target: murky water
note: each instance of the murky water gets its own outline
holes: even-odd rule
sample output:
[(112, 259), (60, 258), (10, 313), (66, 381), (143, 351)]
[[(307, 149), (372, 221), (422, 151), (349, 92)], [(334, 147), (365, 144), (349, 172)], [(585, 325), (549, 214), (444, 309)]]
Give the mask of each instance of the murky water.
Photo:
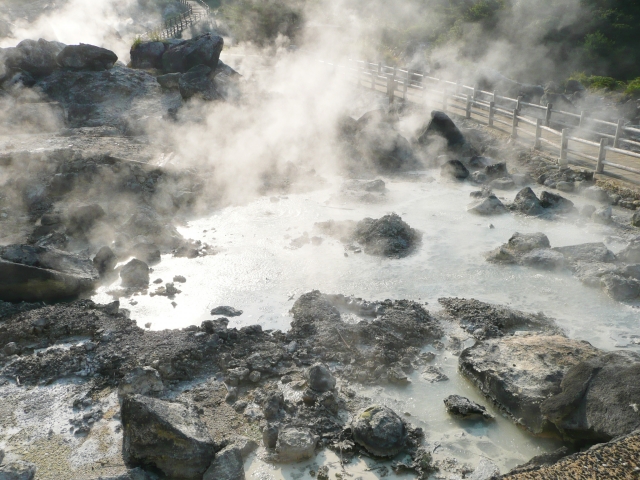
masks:
[[(569, 274), (539, 271), (525, 267), (488, 265), (482, 254), (507, 241), (514, 232), (545, 232), (553, 247), (606, 240), (614, 252), (624, 246), (610, 237), (616, 233), (608, 227), (544, 220), (511, 215), (487, 218), (477, 217), (466, 212), (472, 185), (427, 181), (429, 176), (417, 176), (418, 181), (387, 180), (387, 201), (374, 205), (334, 200), (342, 180), (333, 178), (325, 188), (309, 193), (259, 199), (247, 205), (223, 209), (206, 218), (195, 220), (180, 231), (185, 237), (202, 240), (219, 248), (219, 254), (190, 260), (164, 257), (151, 276), (170, 282), (174, 275), (185, 275), (187, 282), (176, 285), (183, 291), (175, 297), (175, 308), (167, 297), (134, 296), (135, 306), (124, 300), (122, 307), (130, 309), (139, 326), (151, 321), (151, 329), (178, 328), (202, 322), (214, 306), (229, 305), (244, 311), (244, 315), (231, 319), (230, 327), (259, 323), (265, 328), (287, 330), (290, 322), (289, 310), (299, 295), (310, 290), (359, 296), (368, 300), (405, 299), (428, 302), (427, 309), (438, 310), (437, 298), (445, 296), (471, 297), (531, 312), (542, 311), (556, 320), (570, 337), (587, 340), (597, 347), (611, 350), (621, 347), (640, 349), (640, 345), (630, 343), (639, 332), (640, 311), (634, 306), (615, 302), (598, 289), (587, 288)], [(498, 419), (490, 423), (456, 420), (446, 414), (442, 400), (454, 392), (488, 405), (478, 391), (457, 373), (457, 358), (445, 350), (438, 352), (435, 362), (450, 379), (432, 384), (424, 381), (416, 371), (412, 376), (412, 384), (406, 387), (360, 388), (360, 393), (387, 404), (426, 431), (426, 439), (436, 451), (435, 458), (454, 457), (473, 466), (484, 456), (496, 462), (503, 472), (541, 452), (557, 448), (557, 443), (535, 438), (519, 429), (489, 406)], [(325, 236), (321, 245), (307, 244), (295, 249), (290, 242), (305, 233), (313, 237), (315, 221), (376, 218), (391, 212), (399, 213), (410, 226), (423, 232), (422, 246), (408, 258), (391, 260), (347, 252), (339, 241)], [(248, 478), (275, 479), (307, 478), (313, 463), (329, 463), (340, 472), (339, 459), (329, 451), (307, 464), (288, 466), (270, 466), (253, 457), (247, 463)], [(373, 461), (361, 461), (344, 467), (364, 479), (382, 476)], [(111, 300), (103, 287), (93, 299), (104, 302)], [(579, 207), (584, 201), (580, 197), (572, 198)], [(516, 191), (503, 194), (511, 201)]]

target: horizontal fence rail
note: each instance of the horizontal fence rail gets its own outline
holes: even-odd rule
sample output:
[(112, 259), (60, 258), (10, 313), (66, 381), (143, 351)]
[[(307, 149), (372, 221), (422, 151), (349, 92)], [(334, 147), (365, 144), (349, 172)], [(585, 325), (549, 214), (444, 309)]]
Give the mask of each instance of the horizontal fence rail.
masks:
[(444, 111), (452, 111), (468, 119), (475, 117), (484, 118), (489, 126), (501, 125), (508, 128), (513, 139), (525, 137), (532, 138), (534, 148), (540, 149), (543, 144), (558, 150), (558, 165), (569, 164), (569, 154), (596, 163), (595, 172), (602, 174), (607, 166), (640, 175), (640, 163), (637, 168), (607, 160), (607, 153), (635, 160), (640, 158), (640, 154), (630, 148), (640, 148), (640, 128), (626, 126), (623, 119), (612, 121), (590, 117), (587, 112), (575, 113), (555, 109), (551, 103), (545, 106), (526, 102), (521, 97), (511, 98), (458, 82), (436, 78), (407, 68), (399, 68), (363, 61), (349, 60), (343, 64), (320, 61), (340, 72), (353, 77), (358, 85), (374, 90), (386, 92), (390, 102), (399, 99), (415, 103), (424, 103), (428, 101), (438, 106)]

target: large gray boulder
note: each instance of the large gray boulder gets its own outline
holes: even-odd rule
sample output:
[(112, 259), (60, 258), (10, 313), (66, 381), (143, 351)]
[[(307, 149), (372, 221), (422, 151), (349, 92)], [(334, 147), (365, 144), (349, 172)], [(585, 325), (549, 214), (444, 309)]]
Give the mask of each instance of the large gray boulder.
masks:
[(241, 450), (235, 445), (230, 445), (216, 454), (215, 458), (201, 480), (245, 480), (245, 475)]
[(37, 469), (35, 465), (31, 463), (22, 461), (14, 461), (16, 462), (5, 463), (0, 466), (0, 480), (34, 480)]
[(137, 69), (162, 69), (162, 58), (165, 51), (169, 44), (161, 41), (151, 41), (149, 42), (143, 42), (138, 44), (134, 44), (130, 49), (131, 67)]
[(48, 99), (58, 102), (65, 107), (70, 126), (94, 126), (109, 125), (117, 127), (122, 126), (124, 116), (134, 114), (159, 116), (165, 113), (168, 105), (180, 100), (179, 95), (163, 94), (160, 86), (155, 77), (143, 71), (120, 67), (115, 67), (107, 71), (81, 71), (59, 70), (39, 81), (36, 86)]
[(526, 187), (519, 191), (511, 205), (511, 209), (524, 214), (533, 216), (542, 214), (544, 211), (541, 202), (530, 187)]
[(129, 288), (145, 288), (149, 285), (150, 273), (148, 265), (142, 261), (134, 258), (121, 268), (120, 275), (123, 286)]
[(321, 393), (334, 389), (336, 384), (336, 379), (325, 365), (318, 363), (310, 367), (306, 372), (306, 377), (310, 388)]
[(25, 301), (29, 302), (68, 299), (93, 289), (99, 278), (98, 273), (90, 259), (58, 250), (54, 248), (38, 247), (27, 245), (8, 245), (0, 248), (0, 299), (6, 301)]
[(352, 429), (354, 441), (359, 445), (366, 449), (369, 453), (379, 457), (390, 457), (395, 455), (401, 451), (404, 447), (406, 442), (408, 433), (406, 425), (403, 421), (394, 411), (387, 407), (378, 405), (373, 405), (363, 409), (354, 416), (351, 427)]
[(279, 430), (276, 446), (276, 451), (279, 461), (287, 463), (290, 462), (297, 462), (311, 458), (315, 455), (315, 450), (318, 439), (308, 428), (289, 427)]
[(224, 44), (223, 37), (209, 33), (205, 34), (169, 47), (167, 48), (162, 57), (162, 66), (165, 73), (186, 72), (192, 68), (199, 65), (204, 65), (214, 69), (217, 67), (219, 59)]
[(630, 352), (614, 352), (587, 359), (571, 367), (565, 374), (560, 386), (562, 391), (547, 399), (541, 404), (540, 409), (545, 418), (556, 426), (564, 435), (573, 440), (586, 440), (590, 442), (608, 441), (615, 437), (628, 434), (640, 428), (640, 415), (637, 410), (640, 403), (640, 355)]
[(418, 167), (418, 161), (408, 140), (395, 130), (379, 109), (365, 113), (353, 125), (352, 139), (355, 146), (354, 154), (363, 158), (370, 164), (371, 168), (381, 172), (394, 172), (412, 169)]
[(446, 113), (439, 111), (432, 111), (430, 121), (418, 132), (417, 139), (418, 144), (422, 146), (428, 146), (437, 138), (445, 139), (447, 148), (457, 152), (464, 153), (468, 150), (471, 157), (471, 149), (462, 133), (451, 119)]
[(475, 214), (484, 216), (499, 215), (507, 212), (507, 210), (503, 203), (494, 195), (492, 194), (482, 199), (472, 203), (467, 206), (467, 211)]
[(13, 49), (9, 50), (6, 60), (6, 66), (10, 69), (21, 70), (35, 77), (43, 77), (52, 73), (60, 67), (57, 61), (57, 56), (66, 46), (59, 42), (50, 42), (43, 39), (35, 40), (26, 39), (22, 41)]
[(123, 430), (123, 458), (128, 465), (152, 467), (156, 468), (170, 478), (189, 480), (201, 480), (205, 472), (209, 467), (214, 457), (214, 444), (205, 426), (194, 413), (182, 405), (139, 395), (124, 396), (121, 409)]
[(144, 367), (136, 367), (126, 375), (121, 381), (118, 388), (118, 395), (121, 396), (136, 394), (145, 395), (152, 395), (160, 393), (165, 389), (160, 375), (158, 371), (151, 367), (146, 366)]
[(475, 383), (479, 389), (517, 423), (536, 434), (555, 431), (555, 427), (541, 410), (540, 405), (551, 395), (560, 393), (562, 379), (569, 369), (582, 362), (599, 356), (600, 352), (587, 342), (574, 340), (558, 335), (518, 335), (482, 341), (463, 351), (459, 358), (459, 370)]
[(98, 71), (107, 70), (113, 67), (118, 58), (116, 54), (110, 50), (92, 45), (82, 43), (78, 45), (68, 45), (58, 54), (57, 59), (58, 64), (63, 68), (76, 71), (85, 70)]
[(180, 77), (178, 84), (180, 93), (183, 99), (187, 100), (193, 98), (197, 98), (209, 101), (220, 98), (220, 94), (216, 90), (215, 84), (211, 76), (213, 70), (209, 67), (205, 65), (199, 65), (192, 68)]
[(420, 242), (422, 237), (421, 233), (411, 227), (396, 214), (394, 213), (376, 219), (366, 218), (357, 223), (352, 236), (354, 240), (361, 244), (364, 248), (365, 253), (373, 255), (395, 258), (400, 258), (409, 255), (417, 246)]

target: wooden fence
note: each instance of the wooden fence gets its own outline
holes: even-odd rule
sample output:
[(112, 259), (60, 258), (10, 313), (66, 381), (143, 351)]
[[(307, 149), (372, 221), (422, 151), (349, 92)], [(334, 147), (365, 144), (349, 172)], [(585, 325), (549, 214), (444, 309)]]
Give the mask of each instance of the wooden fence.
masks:
[[(457, 82), (432, 77), (406, 69), (385, 66), (381, 63), (349, 60), (346, 64), (340, 65), (327, 62), (322, 62), (354, 77), (358, 84), (377, 91), (384, 90), (392, 103), (397, 97), (406, 101), (421, 102), (429, 101), (438, 103), (443, 111), (456, 110), (467, 119), (473, 115), (484, 118), (490, 127), (500, 123), (509, 130), (512, 138), (530, 138), (535, 148), (540, 149), (543, 143), (559, 152), (558, 164), (566, 166), (569, 162), (569, 154), (584, 159), (594, 161), (596, 173), (604, 173), (605, 166), (640, 174), (640, 168), (606, 160), (609, 152), (617, 157), (640, 159), (640, 154), (630, 148), (640, 148), (640, 128), (625, 126), (623, 118), (613, 122), (588, 116), (585, 111), (580, 114), (553, 109), (552, 103), (546, 106), (524, 102), (522, 98), (511, 98), (499, 95), (496, 91), (489, 92)], [(597, 149), (597, 154), (589, 152), (584, 146)]]
[(157, 39), (173, 38), (180, 34), (181, 32), (205, 19), (209, 18), (210, 14), (210, 7), (201, 0), (179, 0), (180, 4), (186, 9), (183, 13), (175, 17), (168, 19), (156, 28), (145, 33), (144, 37), (151, 39), (159, 38)]

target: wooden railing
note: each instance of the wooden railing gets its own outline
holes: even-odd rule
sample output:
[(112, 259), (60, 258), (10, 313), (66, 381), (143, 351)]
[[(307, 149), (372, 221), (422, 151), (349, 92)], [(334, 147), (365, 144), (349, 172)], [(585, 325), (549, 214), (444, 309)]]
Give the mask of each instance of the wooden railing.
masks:
[[(640, 168), (613, 162), (607, 159), (607, 152), (635, 159), (640, 159), (640, 153), (631, 149), (640, 149), (640, 128), (625, 126), (623, 118), (613, 122), (607, 120), (589, 117), (586, 112), (574, 113), (554, 109), (552, 103), (545, 106), (523, 101), (523, 97), (514, 98), (498, 95), (497, 91), (489, 92), (473, 86), (433, 77), (407, 69), (398, 68), (362, 61), (349, 60), (344, 64), (324, 63), (355, 78), (358, 84), (374, 90), (385, 90), (390, 102), (398, 98), (414, 102), (435, 102), (444, 111), (454, 109), (467, 119), (473, 116), (484, 118), (489, 126), (500, 124), (506, 127), (513, 138), (530, 137), (535, 148), (539, 149), (544, 144), (558, 150), (560, 165), (567, 165), (569, 161), (568, 154), (596, 162), (595, 172), (603, 174), (605, 165), (640, 175)], [(590, 155), (583, 149), (577, 149), (575, 144), (596, 148), (599, 154)], [(545, 137), (545, 133), (556, 138), (557, 142)]]
[(186, 9), (183, 13), (175, 17), (168, 19), (156, 28), (145, 33), (144, 37), (150, 39), (162, 39), (175, 37), (183, 31), (205, 19), (209, 18), (210, 14), (210, 7), (201, 0), (179, 0), (180, 4)]

